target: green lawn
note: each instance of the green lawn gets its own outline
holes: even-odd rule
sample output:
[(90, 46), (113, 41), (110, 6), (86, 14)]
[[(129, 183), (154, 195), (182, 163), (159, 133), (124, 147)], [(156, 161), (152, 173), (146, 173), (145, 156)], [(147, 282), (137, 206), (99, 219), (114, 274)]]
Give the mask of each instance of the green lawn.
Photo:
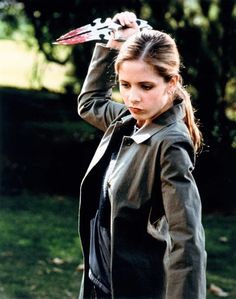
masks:
[[(206, 245), (208, 256), (207, 276), (208, 280), (208, 286), (212, 283), (224, 289), (228, 294), (227, 298), (232, 299), (236, 299), (236, 231), (236, 219), (235, 215), (228, 216), (224, 216), (219, 214), (212, 214), (204, 217), (204, 224), (206, 235)], [(209, 294), (209, 299), (218, 298), (210, 294)]]
[(77, 268), (81, 261), (81, 255), (80, 244), (77, 232), (77, 209), (78, 203), (76, 199), (59, 197), (41, 196), (29, 196), (6, 197), (1, 197), (0, 220), (0, 229), (1, 233), (0, 244), (0, 299), (56, 299), (77, 298), (81, 276), (81, 272), (77, 272)]
[[(67, 75), (71, 70), (71, 65), (60, 65), (54, 62), (48, 62), (42, 54), (35, 47), (29, 48), (24, 41), (4, 40), (0, 40), (0, 63), (1, 67), (0, 78), (0, 86), (5, 86), (16, 87), (24, 89), (40, 89), (44, 87), (54, 92), (64, 92), (63, 85), (67, 79)], [(56, 47), (61, 50), (62, 53), (70, 50), (70, 48), (62, 47)]]
[[(77, 233), (77, 219), (78, 199), (59, 196), (50, 196), (46, 195), (36, 196), (26, 194), (21, 196), (7, 197), (1, 197), (0, 206), (0, 228), (1, 232), (0, 245), (0, 299), (56, 299), (77, 298), (82, 273), (77, 269), (82, 260), (79, 239)], [(236, 299), (236, 266), (235, 262), (236, 226), (236, 220), (234, 216), (210, 215), (204, 217), (204, 224), (206, 232), (208, 259), (208, 268), (207, 272), (208, 286), (213, 283), (229, 293), (228, 299)], [(208, 299), (218, 298), (208, 292)]]

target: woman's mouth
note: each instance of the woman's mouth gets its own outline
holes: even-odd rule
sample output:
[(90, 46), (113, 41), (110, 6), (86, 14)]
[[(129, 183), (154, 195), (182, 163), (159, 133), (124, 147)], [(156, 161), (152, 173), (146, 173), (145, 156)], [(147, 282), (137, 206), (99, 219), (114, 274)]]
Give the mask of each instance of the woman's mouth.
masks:
[(143, 113), (142, 112), (143, 110), (139, 108), (135, 107), (128, 107), (129, 111), (135, 114)]

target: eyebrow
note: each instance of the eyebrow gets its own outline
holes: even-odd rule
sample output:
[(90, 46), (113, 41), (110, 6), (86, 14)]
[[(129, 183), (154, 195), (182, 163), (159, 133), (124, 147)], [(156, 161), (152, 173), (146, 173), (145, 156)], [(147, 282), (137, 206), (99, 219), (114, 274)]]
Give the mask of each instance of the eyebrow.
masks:
[[(140, 84), (155, 84), (158, 82), (148, 81), (140, 81), (136, 83)], [(119, 82), (129, 82), (129, 81), (122, 79), (118, 79)]]

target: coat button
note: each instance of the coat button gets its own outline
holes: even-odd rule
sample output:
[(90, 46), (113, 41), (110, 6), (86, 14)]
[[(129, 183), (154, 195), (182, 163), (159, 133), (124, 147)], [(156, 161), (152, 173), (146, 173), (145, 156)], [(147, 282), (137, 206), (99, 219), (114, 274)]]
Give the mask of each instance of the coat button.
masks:
[(127, 146), (131, 146), (133, 142), (133, 139), (129, 138), (130, 137), (125, 137), (124, 140), (124, 145)]

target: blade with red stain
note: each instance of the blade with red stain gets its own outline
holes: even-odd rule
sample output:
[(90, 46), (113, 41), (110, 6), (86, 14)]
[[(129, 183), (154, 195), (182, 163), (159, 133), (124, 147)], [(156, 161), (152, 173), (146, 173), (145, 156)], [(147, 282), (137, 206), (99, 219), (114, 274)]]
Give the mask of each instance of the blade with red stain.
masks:
[[(121, 29), (122, 27), (119, 23), (115, 22), (113, 22), (111, 18), (107, 18), (103, 23), (101, 20), (101, 18), (97, 18), (90, 24), (74, 29), (63, 35), (58, 38), (54, 44), (70, 45), (82, 43), (89, 41), (96, 40), (94, 41), (104, 40), (108, 40), (111, 32), (115, 32)], [(148, 29), (152, 29), (152, 28), (145, 20), (137, 19), (136, 21), (140, 29), (141, 30), (145, 28)]]
[(94, 24), (89, 24), (70, 31), (67, 33), (59, 37), (54, 44), (60, 44), (69, 45), (73, 44), (82, 43), (93, 40), (100, 40), (106, 38), (108, 38), (109, 32), (110, 34), (111, 29), (109, 29), (109, 25), (111, 24), (111, 18), (107, 18), (104, 22), (101, 22), (101, 18), (98, 18), (93, 21)]
[(92, 40), (94, 40), (93, 34), (92, 36), (91, 33), (84, 33), (86, 34), (74, 36), (70, 38), (66, 39), (57, 39), (57, 41), (53, 43), (55, 44), (70, 45), (81, 43), (82, 43)]

